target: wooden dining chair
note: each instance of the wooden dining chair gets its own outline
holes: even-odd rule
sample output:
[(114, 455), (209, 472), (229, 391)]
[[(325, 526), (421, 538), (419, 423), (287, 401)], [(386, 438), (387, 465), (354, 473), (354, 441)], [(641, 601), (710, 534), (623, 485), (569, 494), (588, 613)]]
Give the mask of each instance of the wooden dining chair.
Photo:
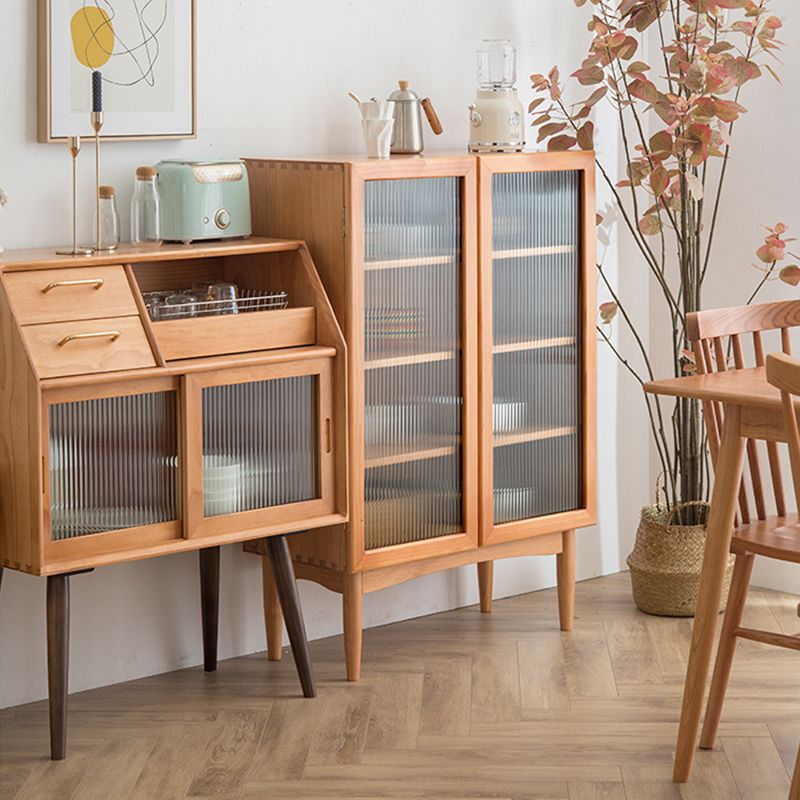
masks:
[[(786, 504), (778, 443), (747, 439), (746, 444), (746, 461), (738, 494), (737, 513), (731, 547), (735, 560), (727, 607), (722, 627), (700, 744), (705, 749), (713, 748), (738, 638), (800, 650), (800, 639), (774, 632), (743, 628), (741, 624), (755, 557), (759, 555), (781, 560), (800, 562), (800, 533), (796, 514), (788, 515)], [(687, 315), (687, 334), (692, 344), (698, 374), (767, 366), (791, 355), (791, 329), (800, 326), (800, 301), (782, 302), (704, 311)], [(716, 462), (719, 451), (723, 419), (722, 404), (708, 401), (702, 404), (712, 464)], [(762, 468), (762, 455), (765, 448), (769, 472), (766, 477)], [(767, 350), (781, 350), (784, 355), (764, 357)], [(800, 442), (798, 442), (797, 467), (800, 477)], [(767, 503), (770, 494), (773, 507), (768, 514)], [(767, 481), (771, 484), (771, 493), (764, 492)], [(800, 392), (800, 365), (796, 384)]]

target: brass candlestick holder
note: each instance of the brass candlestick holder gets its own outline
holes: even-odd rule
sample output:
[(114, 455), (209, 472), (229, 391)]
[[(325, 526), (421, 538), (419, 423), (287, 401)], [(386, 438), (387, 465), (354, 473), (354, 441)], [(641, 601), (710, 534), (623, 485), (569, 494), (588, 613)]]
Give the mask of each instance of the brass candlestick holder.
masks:
[(81, 146), (80, 136), (72, 136), (67, 139), (68, 150), (71, 156), (72, 164), (72, 248), (70, 249), (55, 250), (56, 254), (63, 255), (91, 255), (93, 251), (89, 248), (79, 247), (77, 243), (77, 160)]
[(101, 239), (100, 186), (100, 134), (103, 124), (103, 111), (92, 111), (91, 116), (91, 125), (95, 134), (95, 156), (96, 178), (96, 192), (95, 197), (96, 209), (95, 242), (91, 249), (96, 252), (110, 252), (117, 249), (117, 243), (103, 243)]

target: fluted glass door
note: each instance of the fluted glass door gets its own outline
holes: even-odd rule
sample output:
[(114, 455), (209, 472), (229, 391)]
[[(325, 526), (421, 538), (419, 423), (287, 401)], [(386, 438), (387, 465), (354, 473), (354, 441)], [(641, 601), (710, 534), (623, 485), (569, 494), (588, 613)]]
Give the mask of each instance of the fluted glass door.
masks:
[(179, 519), (178, 396), (174, 390), (54, 403), (48, 409), (48, 450), (51, 541), (63, 541), (108, 531), (115, 531), (173, 521)]
[(462, 359), (462, 238), (461, 179), (456, 177), (368, 180), (365, 184), (364, 343), (365, 372), (364, 399), (364, 517), (366, 550), (432, 539), (464, 530), (462, 503), (463, 370)]
[(318, 497), (318, 378), (314, 374), (276, 379), (210, 386), (202, 388), (202, 460), (203, 512), (206, 518), (300, 502)]
[(187, 375), (185, 381), (187, 432), (187, 536), (193, 538), (229, 532), (264, 529), (268, 534), (281, 525), (285, 530), (300, 529), (318, 518), (334, 513), (336, 507), (334, 466), (332, 358), (325, 357)]
[(492, 337), (493, 521), (497, 525), (575, 509), (581, 507), (581, 390), (580, 265), (581, 177), (578, 171), (499, 173), (492, 174)]

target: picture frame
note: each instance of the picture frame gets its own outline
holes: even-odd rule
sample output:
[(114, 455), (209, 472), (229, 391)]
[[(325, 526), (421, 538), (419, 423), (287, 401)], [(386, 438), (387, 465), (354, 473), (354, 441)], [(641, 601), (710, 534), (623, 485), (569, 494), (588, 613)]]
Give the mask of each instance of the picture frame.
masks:
[(38, 0), (38, 141), (44, 143), (65, 142), (69, 135), (94, 136), (90, 122), (91, 100), (91, 72), (98, 68), (103, 74), (104, 123), (102, 131), (102, 141), (126, 141), (191, 139), (197, 136), (196, 79), (196, 0), (158, 0), (141, 8), (130, 0)]

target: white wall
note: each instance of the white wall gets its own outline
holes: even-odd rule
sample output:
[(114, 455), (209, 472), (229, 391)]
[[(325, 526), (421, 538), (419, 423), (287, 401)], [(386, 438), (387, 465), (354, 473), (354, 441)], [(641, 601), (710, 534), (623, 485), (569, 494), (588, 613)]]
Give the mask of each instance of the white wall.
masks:
[[(531, 97), (526, 76), (559, 63), (566, 74), (578, 65), (587, 48), (586, 13), (561, 0), (354, 0), (290, 0), (219, 2), (198, 0), (199, 137), (196, 141), (110, 144), (104, 148), (104, 181), (116, 185), (125, 228), (134, 167), (170, 156), (278, 155), (351, 151), (360, 146), (356, 110), (344, 94), (350, 88), (364, 95), (386, 96), (398, 78), (408, 78), (413, 88), (433, 98), (446, 130), (436, 147), (462, 148), (466, 138), (466, 107), (475, 93), (474, 52), (482, 37), (512, 36), (520, 50), (520, 89), (525, 104)], [(106, 568), (73, 579), (71, 689), (78, 690), (201, 663), (197, 557), (189, 554)], [(0, 217), (0, 242), (8, 248), (63, 244), (69, 237), (69, 160), (64, 146), (35, 143), (35, 3), (4, 3), (0, 55), (3, 92), (0, 96), (0, 181), (10, 200)], [(623, 569), (640, 507), (651, 494), (645, 426), (638, 389), (622, 376), (608, 351), (600, 349), (599, 528), (580, 534), (578, 568), (581, 579)], [(45, 696), (44, 580), (6, 571), (0, 599), (0, 708)], [(222, 552), (221, 658), (264, 649), (258, 562), (233, 545)], [(474, 567), (431, 576), (365, 598), (365, 625), (371, 626), (478, 601)], [(507, 561), (497, 564), (496, 594), (508, 595), (554, 585), (554, 558)], [(302, 596), (310, 637), (340, 633), (340, 598), (315, 585), (302, 583)], [(607, 113), (598, 145), (607, 163), (616, 164), (617, 142), (611, 112)], [(81, 156), (81, 193), (85, 209), (91, 201), (91, 148)], [(606, 254), (606, 268), (617, 274), (616, 245)], [(634, 275), (622, 279), (638, 291), (646, 291), (646, 284)], [(84, 237), (90, 237), (88, 214), (80, 223)]]

